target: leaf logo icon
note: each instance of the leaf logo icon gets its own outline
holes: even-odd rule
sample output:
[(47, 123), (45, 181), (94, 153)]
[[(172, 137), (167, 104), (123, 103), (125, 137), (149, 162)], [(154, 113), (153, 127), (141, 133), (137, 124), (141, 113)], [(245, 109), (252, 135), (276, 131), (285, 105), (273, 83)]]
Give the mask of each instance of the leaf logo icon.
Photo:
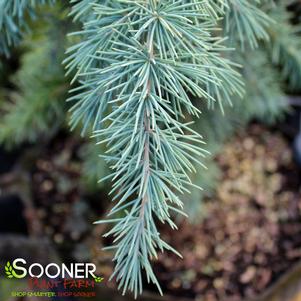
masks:
[(99, 277), (95, 276), (94, 279), (95, 282), (98, 283), (102, 282), (104, 278), (103, 277)]
[(7, 278), (14, 278), (13, 271), (13, 269), (9, 261), (8, 261), (5, 267), (5, 271)]

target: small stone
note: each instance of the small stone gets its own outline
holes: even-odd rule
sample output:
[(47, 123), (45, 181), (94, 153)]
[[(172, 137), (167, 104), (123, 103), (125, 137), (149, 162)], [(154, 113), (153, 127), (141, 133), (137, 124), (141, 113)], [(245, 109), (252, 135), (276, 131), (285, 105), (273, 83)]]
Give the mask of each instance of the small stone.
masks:
[(256, 274), (256, 268), (253, 266), (249, 266), (246, 270), (240, 277), (240, 282), (244, 284), (251, 282), (254, 278)]

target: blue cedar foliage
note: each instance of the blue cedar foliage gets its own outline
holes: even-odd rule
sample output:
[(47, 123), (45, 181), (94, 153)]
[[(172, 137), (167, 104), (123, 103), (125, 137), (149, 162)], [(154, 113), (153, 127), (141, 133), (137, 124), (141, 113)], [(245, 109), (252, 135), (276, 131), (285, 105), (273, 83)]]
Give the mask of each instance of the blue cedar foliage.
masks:
[(147, 279), (157, 285), (160, 292), (160, 286), (151, 268), (151, 259), (157, 257), (157, 251), (167, 249), (179, 253), (161, 239), (156, 220), (177, 228), (171, 217), (172, 212), (182, 213), (183, 204), (178, 195), (188, 192), (189, 187), (195, 187), (189, 177), (189, 173), (194, 172), (207, 152), (202, 147), (202, 139), (183, 118), (187, 113), (198, 117), (200, 110), (191, 102), (192, 97), (208, 104), (216, 102), (223, 106), (224, 99), (230, 99), (233, 94), (242, 95), (243, 91), (239, 73), (233, 69), (234, 64), (220, 54), (228, 50), (222, 44), (222, 38), (212, 35), (217, 23), (217, 9), (222, 13), (223, 9), (222, 0), (216, 4), (212, 1), (155, 1), (75, 1), (73, 15), (84, 22), (82, 31), (74, 34), (80, 36), (81, 41), (69, 49), (69, 56), (66, 62), (69, 71), (76, 72), (75, 78), (81, 84), (72, 91), (76, 94), (69, 99), (74, 102), (72, 122), (75, 125), (82, 120), (84, 131), (92, 124), (100, 143), (105, 143), (108, 147), (105, 157), (112, 171), (109, 176), (114, 182), (112, 191), (113, 199), (116, 203), (109, 215), (110, 219), (97, 223), (112, 223), (112, 228), (106, 235), (114, 236), (114, 244), (108, 248), (115, 250), (115, 270), (112, 276), (116, 278), (124, 294), (128, 289), (137, 294), (142, 292), (142, 270), (145, 270)]
[[(70, 100), (73, 105), (71, 122), (73, 126), (83, 123), (82, 132), (89, 134), (92, 127), (98, 142), (108, 145), (104, 158), (110, 166), (113, 183), (112, 195), (116, 204), (106, 222), (112, 224), (112, 229), (106, 234), (114, 236), (114, 244), (108, 248), (114, 249), (116, 266), (114, 274), (124, 292), (129, 289), (137, 294), (142, 291), (142, 273), (146, 271), (147, 279), (160, 287), (151, 268), (151, 260), (157, 256), (157, 252), (167, 248), (176, 252), (161, 239), (157, 226), (158, 221), (177, 227), (171, 217), (175, 213), (182, 214), (182, 202), (191, 190), (195, 206), (199, 206), (199, 192), (194, 184), (207, 185), (211, 190), (212, 178), (218, 177), (218, 172), (210, 165), (211, 173), (203, 172), (202, 163), (210, 164), (206, 150), (216, 153), (221, 150), (221, 143), (239, 124), (243, 125), (252, 117), (278, 116), (284, 106), (281, 78), (271, 63), (270, 54), (274, 63), (283, 68), (283, 78), (289, 80), (292, 89), (296, 89), (300, 72), (298, 40), (296, 36), (296, 27), (290, 25), (288, 16), (283, 5), (259, 9), (259, 1), (231, 0), (176, 1), (72, 0), (74, 19), (83, 23), (83, 30), (72, 34), (78, 42), (69, 49), (66, 61), (69, 73), (76, 74), (73, 81), (78, 83)], [(16, 31), (9, 31), (1, 22), (0, 39), (9, 36), (5, 43), (7, 49), (9, 39), (19, 41), (19, 33), (26, 28), (24, 16), (33, 16), (34, 1), (5, 1), (0, 4), (15, 4), (24, 12), (20, 19), (14, 10), (8, 10), (2, 15), (20, 25)], [(226, 44), (230, 48), (236, 48), (235, 53), (222, 46), (224, 40), (217, 36), (219, 23), (224, 26), (224, 33), (230, 36)], [(193, 127), (204, 134), (204, 140), (209, 143), (205, 151), (202, 147), (202, 140), (188, 121), (199, 115), (202, 110), (202, 114)], [(240, 75), (232, 69), (237, 67), (232, 60), (243, 66), (240, 71), (246, 83), (245, 100), (240, 99), (243, 92)], [(30, 104), (39, 104), (38, 99), (32, 103), (29, 96), (22, 110), (37, 114)], [(224, 117), (217, 111), (209, 111), (217, 105), (226, 112)], [(278, 21), (274, 23), (263, 11), (267, 11)], [(38, 95), (42, 87), (36, 86)], [(233, 108), (223, 105), (231, 103)], [(31, 90), (35, 86), (26, 85)], [(193, 174), (198, 169), (199, 175)], [(273, 2), (266, 0), (264, 4)], [(258, 50), (250, 51), (258, 46)], [(14, 111), (11, 105), (10, 112)]]
[[(207, 148), (213, 156), (222, 152), (223, 142), (239, 128), (243, 128), (251, 120), (258, 119), (267, 123), (272, 123), (278, 120), (287, 109), (287, 102), (283, 90), (283, 82), (279, 73), (279, 68), (275, 68), (272, 63), (279, 64), (277, 60), (271, 60), (270, 53), (276, 51), (275, 45), (281, 43), (284, 51), (289, 52), (288, 49), (294, 49), (293, 53), (298, 57), (296, 47), (291, 48), (291, 46), (300, 43), (300, 39), (296, 36), (296, 32), (290, 24), (286, 7), (283, 3), (275, 5), (272, 1), (266, 1), (261, 10), (256, 5), (259, 1), (249, 1), (229, 0), (225, 9), (225, 17), (222, 22), (224, 31), (230, 38), (226, 41), (228, 46), (236, 50), (228, 53), (228, 57), (235, 61), (241, 66), (240, 71), (243, 77), (245, 85), (245, 93), (243, 99), (234, 95), (231, 99), (231, 106), (226, 107), (223, 114), (218, 111), (200, 107), (203, 112), (202, 118), (196, 120), (195, 129), (202, 133), (207, 144)], [(209, 172), (204, 173), (198, 169), (193, 182), (202, 186), (204, 190), (198, 193), (195, 188), (191, 190), (193, 198), (186, 194), (187, 201), (185, 209), (189, 212), (190, 221), (198, 221), (202, 209), (200, 199), (211, 194), (218, 183), (219, 175), (218, 167), (212, 158), (207, 158), (205, 163)], [(297, 78), (301, 71), (301, 64), (296, 64), (294, 69), (285, 79)], [(283, 59), (286, 64), (290, 64), (290, 56)], [(245, 19), (244, 15), (253, 16)], [(285, 35), (286, 43), (282, 43)], [(291, 42), (287, 41), (288, 35)], [(283, 31), (287, 31), (284, 36)], [(231, 11), (235, 8), (235, 12)]]

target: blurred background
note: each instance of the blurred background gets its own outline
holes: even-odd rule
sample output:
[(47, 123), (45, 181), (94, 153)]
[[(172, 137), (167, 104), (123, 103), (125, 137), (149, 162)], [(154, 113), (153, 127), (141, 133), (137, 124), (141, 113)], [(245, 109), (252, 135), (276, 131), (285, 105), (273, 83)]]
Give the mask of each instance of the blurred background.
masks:
[[(186, 197), (186, 210), (191, 214), (188, 220), (178, 219), (179, 231), (174, 232), (163, 226), (161, 230), (164, 239), (184, 255), (182, 260), (164, 252), (153, 265), (166, 296), (159, 298), (153, 287), (146, 285), (146, 293), (138, 300), (211, 301), (272, 301), (301, 301), (301, 136), (300, 132), (301, 84), (301, 39), (299, 32), (301, 9), (300, 1), (281, 1), (275, 6), (262, 8), (277, 21), (269, 30), (271, 43), (261, 43), (256, 51), (234, 51), (230, 58), (244, 66), (241, 71), (246, 83), (247, 91), (244, 99), (233, 99), (234, 108), (226, 108), (225, 115), (217, 109), (202, 108), (203, 116), (194, 126), (204, 137), (212, 154), (207, 160), (208, 171), (200, 170), (193, 180), (204, 188), (203, 192), (194, 191)], [(132, 296), (121, 297), (116, 289), (116, 283), (108, 281), (113, 268), (110, 251), (103, 251), (102, 247), (110, 244), (110, 239), (102, 238), (106, 225), (94, 226), (93, 222), (105, 216), (112, 206), (109, 195), (110, 182), (96, 182), (108, 173), (108, 168), (100, 157), (102, 150), (90, 137), (81, 137), (80, 127), (71, 131), (68, 124), (72, 104), (67, 102), (70, 78), (66, 76), (63, 63), (66, 48), (76, 42), (65, 34), (80, 29), (80, 24), (75, 23), (68, 17), (70, 1), (57, 1), (56, 5), (44, 5), (36, 9), (35, 18), (27, 17), (29, 26), (18, 46), (6, 51), (0, 51), (0, 293), (0, 300), (39, 300), (33, 297), (15, 298), (10, 295), (12, 290), (29, 291), (27, 281), (7, 279), (4, 275), (4, 263), (18, 257), (26, 258), (28, 262), (50, 263), (92, 262), (97, 265), (97, 274), (104, 277), (104, 281), (96, 286), (97, 301), (133, 300)], [(86, 300), (79, 297), (71, 300)]]

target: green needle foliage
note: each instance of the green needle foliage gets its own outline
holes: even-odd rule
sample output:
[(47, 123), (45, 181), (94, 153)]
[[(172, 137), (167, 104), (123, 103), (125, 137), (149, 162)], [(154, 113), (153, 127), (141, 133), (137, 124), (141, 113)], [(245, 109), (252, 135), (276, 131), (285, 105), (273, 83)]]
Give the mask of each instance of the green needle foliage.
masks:
[(77, 2), (72, 13), (77, 17), (84, 19), (83, 30), (77, 34), (81, 36), (81, 41), (69, 50), (69, 57), (66, 61), (68, 69), (75, 72), (80, 85), (72, 91), (78, 93), (70, 99), (75, 102), (73, 110), (72, 122), (76, 124), (82, 119), (84, 132), (92, 122), (96, 137), (102, 143), (106, 143), (108, 148), (105, 157), (112, 171), (109, 176), (114, 182), (112, 192), (116, 203), (110, 214), (113, 218), (97, 223), (113, 223), (112, 229), (106, 234), (114, 236), (114, 244), (109, 248), (115, 250), (115, 276), (124, 294), (128, 289), (136, 294), (142, 292), (142, 269), (146, 272), (147, 280), (157, 285), (160, 292), (160, 286), (151, 268), (151, 259), (157, 257), (157, 251), (167, 249), (179, 254), (175, 250), (160, 238), (157, 221), (168, 224), (173, 228), (177, 228), (171, 217), (172, 212), (182, 213), (183, 204), (178, 195), (188, 191), (188, 188), (194, 186), (189, 177), (189, 173), (194, 172), (197, 166), (202, 164), (199, 159), (207, 153), (201, 146), (202, 141), (201, 136), (190, 128), (190, 122), (184, 121), (185, 113), (198, 116), (201, 111), (191, 102), (192, 96), (209, 105), (217, 101), (222, 108), (223, 101), (229, 101), (234, 93), (241, 95), (243, 91), (239, 73), (232, 68), (234, 64), (223, 57), (220, 53), (229, 50), (222, 46), (222, 38), (212, 35), (217, 19), (212, 13), (213, 7), (206, 1), (107, 1), (100, 3), (96, 0), (90, 11), (83, 11), (85, 15), (80, 15), (82, 6)]
[(233, 40), (239, 38), (241, 48), (243, 49), (247, 46), (249, 46), (254, 49), (254, 48), (258, 47), (258, 40), (268, 40), (269, 36), (266, 30), (269, 26), (272, 20), (267, 14), (258, 7), (260, 1), (256, 0), (227, 0), (227, 6), (224, 21), (225, 33), (230, 37), (230, 43), (234, 42)]
[(80, 147), (79, 152), (79, 156), (83, 162), (82, 167), (82, 183), (86, 191), (91, 192), (95, 192), (100, 189), (104, 190), (109, 186), (107, 182), (103, 180), (100, 184), (98, 180), (107, 176), (109, 172), (108, 167), (104, 159), (99, 155), (104, 151), (104, 147), (100, 145), (95, 145), (95, 140), (91, 140), (85, 143)]
[(27, 17), (34, 18), (35, 16), (34, 8), (38, 5), (48, 3), (52, 3), (54, 0), (0, 0), (0, 54), (9, 55), (9, 48), (17, 45), (20, 41), (24, 32), (24, 31), (28, 30), (26, 19)]
[(17, 72), (11, 79), (12, 83), (16, 86), (17, 90), (6, 89), (5, 94), (4, 101), (1, 105), (2, 117), (0, 121), (0, 142), (9, 147), (20, 144), (24, 142), (29, 142), (33, 143), (42, 138), (45, 140), (51, 138), (64, 123), (65, 120), (66, 108), (65, 100), (67, 96), (68, 88), (68, 82), (65, 76), (63, 67), (60, 61), (63, 59), (66, 43), (66, 28), (65, 19), (66, 15), (59, 7), (48, 9), (46, 22), (39, 22), (40, 31), (36, 30), (34, 35), (26, 38), (22, 45), (26, 50), (20, 59), (20, 67)]
[(292, 25), (291, 21), (292, 17), (291, 13), (287, 11), (285, 3), (281, 2), (271, 8), (271, 15), (277, 22), (269, 28), (269, 33), (271, 38), (271, 42), (268, 46), (271, 54), (273, 63), (281, 67), (282, 71), (282, 75), (285, 80), (288, 80), (290, 89), (295, 92), (300, 91), (301, 85), (301, 39), (295, 37), (300, 36), (301, 30), (300, 24), (296, 25)]
[[(43, 138), (50, 137), (55, 133), (64, 121), (65, 117), (62, 108), (64, 97), (66, 95), (64, 87), (65, 81), (63, 70), (60, 70), (60, 77), (56, 77), (59, 73), (53, 69), (52, 62), (44, 60), (50, 58), (48, 51), (52, 49), (47, 40), (39, 40), (38, 44), (35, 49), (22, 57), (22, 68), (14, 78), (20, 90), (16, 92), (8, 91), (6, 96), (6, 100), (1, 107), (2, 113), (2, 117), (0, 123), (0, 141), (9, 147), (24, 142), (34, 142), (43, 136)], [(49, 71), (46, 79), (44, 75), (45, 70)], [(50, 69), (55, 73), (55, 77), (51, 74)]]

